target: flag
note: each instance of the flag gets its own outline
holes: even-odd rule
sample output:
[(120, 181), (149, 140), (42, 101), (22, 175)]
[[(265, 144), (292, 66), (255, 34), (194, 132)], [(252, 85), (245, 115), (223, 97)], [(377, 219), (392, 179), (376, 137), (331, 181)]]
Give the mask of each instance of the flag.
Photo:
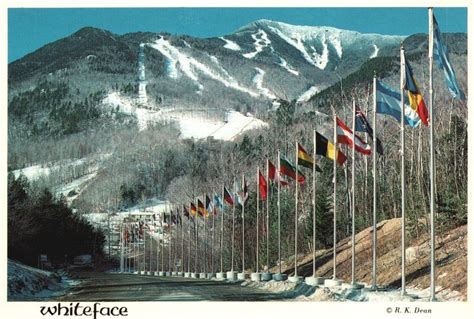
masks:
[[(393, 117), (400, 123), (401, 117), (401, 112), (400, 101), (401, 97), (400, 93), (394, 90), (380, 80), (376, 79), (376, 113), (389, 115)], [(405, 124), (415, 128), (418, 126), (421, 121), (417, 113), (407, 104), (405, 104), (404, 108)], [(405, 98), (405, 102), (409, 99)]]
[[(289, 177), (295, 180), (296, 180), (296, 169), (294, 165), (282, 155), (280, 155), (280, 173)], [(303, 184), (305, 180), (305, 176), (300, 172), (298, 170), (298, 183)]]
[(264, 202), (266, 200), (267, 196), (267, 182), (265, 179), (265, 178), (260, 171), (258, 173), (259, 177), (258, 184), (261, 198)]
[(424, 102), (423, 97), (413, 76), (413, 72), (408, 60), (406, 60), (404, 53), (402, 58), (405, 62), (405, 69), (403, 75), (402, 73), (404, 91), (406, 89), (408, 93), (409, 103), (411, 105), (412, 109), (416, 111), (420, 119), (426, 127), (428, 124), (428, 111)]
[[(313, 169), (313, 165), (315, 165), (314, 160), (298, 142), (298, 165), (311, 169)], [(323, 172), (322, 171), (318, 165), (316, 163), (316, 171), (321, 172)]]
[(188, 218), (189, 220), (190, 216), (188, 209), (184, 206), (186, 205), (183, 205), (183, 206), (183, 212), (184, 216)]
[(191, 214), (193, 217), (196, 216), (197, 210), (195, 205), (192, 201), (190, 207), (191, 211)]
[(215, 202), (214, 209), (214, 215), (217, 215), (218, 210), (221, 210), (223, 213), (223, 204), (222, 200), (218, 194), (214, 194), (214, 204)]
[(198, 208), (197, 210), (198, 214), (202, 217), (207, 216), (206, 213), (206, 211), (204, 205), (200, 200), (199, 198), (198, 201)]
[(441, 37), (441, 33), (437, 22), (433, 14), (433, 57), (440, 69), (443, 71), (447, 86), (450, 92), (453, 97), (461, 100), (465, 100), (465, 96), (463, 92), (459, 87), (454, 70), (450, 62), (449, 58), (448, 49), (442, 41)]
[(275, 182), (278, 180), (280, 181), (280, 185), (285, 187), (290, 185), (289, 184), (286, 180), (285, 180), (280, 177), (278, 173), (275, 166), (274, 165), (271, 161), (267, 159), (268, 163), (269, 173), (268, 172), (269, 177), (269, 181)]
[(205, 196), (206, 202), (206, 207), (205, 211), (206, 217), (210, 214), (209, 213), (213, 212), (214, 206), (212, 201), (206, 193), (206, 198)]
[(224, 187), (224, 201), (230, 205), (231, 206), (235, 205), (234, 204), (234, 199), (233, 197), (227, 189), (228, 188)]
[[(243, 188), (242, 190), (237, 192), (237, 201), (239, 205), (243, 205), (246, 201), (248, 198), (248, 186), (245, 177), (243, 179)], [(237, 187), (234, 186), (235, 189), (239, 189), (238, 185)]]
[[(357, 107), (356, 106), (355, 115), (355, 120), (356, 118), (355, 127), (355, 131), (358, 132), (365, 132), (368, 134), (372, 141), (373, 141), (373, 130), (370, 125), (367, 119), (361, 110)], [(381, 155), (383, 155), (383, 149), (381, 141), (377, 138), (376, 145), (376, 151)]]
[(370, 145), (366, 143), (356, 135), (348, 128), (342, 120), (336, 117), (337, 129), (337, 142), (343, 144), (349, 145), (352, 149), (354, 142), (354, 135), (355, 137), (355, 150), (365, 155), (371, 155), (371, 150)]
[[(334, 160), (335, 156), (334, 155), (335, 147), (333, 143), (329, 142), (329, 140), (318, 132), (316, 132), (316, 154), (321, 155), (328, 158), (329, 159)], [(337, 150), (337, 162), (339, 165), (343, 165), (347, 158), (343, 152), (339, 150)]]

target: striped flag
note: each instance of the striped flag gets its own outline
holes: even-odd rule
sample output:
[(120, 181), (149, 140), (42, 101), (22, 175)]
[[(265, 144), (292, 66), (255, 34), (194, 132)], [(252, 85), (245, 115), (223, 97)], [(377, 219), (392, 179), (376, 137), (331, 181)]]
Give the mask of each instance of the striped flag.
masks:
[(354, 142), (354, 135), (355, 137), (355, 150), (365, 155), (371, 155), (371, 149), (370, 145), (366, 143), (359, 137), (352, 132), (345, 124), (342, 120), (336, 117), (337, 127), (337, 142), (341, 144), (345, 144), (350, 146), (352, 149)]

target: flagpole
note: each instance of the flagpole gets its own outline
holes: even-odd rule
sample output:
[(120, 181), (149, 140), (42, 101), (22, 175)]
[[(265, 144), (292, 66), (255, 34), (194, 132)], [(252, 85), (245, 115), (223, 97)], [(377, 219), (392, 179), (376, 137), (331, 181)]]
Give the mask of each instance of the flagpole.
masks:
[(260, 171), (258, 166), (257, 169), (257, 181), (256, 185), (257, 190), (256, 203), (257, 204), (256, 211), (256, 273), (260, 272), (259, 271), (258, 261), (259, 261), (259, 213), (259, 198), (260, 194), (259, 187), (260, 180), (259, 179), (259, 175)]
[(244, 279), (245, 277), (245, 181), (244, 174), (242, 174), (242, 272), (244, 275)]
[[(215, 204), (214, 198), (211, 198), (211, 201), (214, 202), (214, 205), (212, 206), (213, 210), (212, 215), (212, 226), (211, 245), (212, 243), (211, 248), (211, 274), (214, 273), (214, 251), (215, 225), (215, 219), (214, 212), (216, 208), (215, 209)], [(215, 194), (213, 190), (213, 195)]]
[(317, 148), (316, 131), (314, 128), (313, 133), (313, 161), (314, 159), (313, 167), (312, 186), (313, 190), (312, 194), (313, 216), (313, 277), (316, 277), (316, 261), (315, 263), (316, 257), (316, 160)]
[(190, 208), (190, 212), (189, 210), (190, 218), (188, 218), (188, 250), (187, 265), (188, 263), (187, 272), (190, 273), (191, 273), (191, 269), (190, 265), (191, 259), (191, 222), (190, 222), (192, 217), (193, 219), (194, 217), (191, 212), (191, 206)]
[(267, 193), (266, 208), (266, 263), (267, 271), (268, 273), (270, 268), (269, 265), (269, 202), (270, 198), (269, 187), (270, 183), (269, 178), (269, 161), (267, 157), (266, 168), (266, 179), (267, 183), (266, 188)]
[(207, 247), (207, 239), (208, 235), (207, 230), (207, 218), (206, 214), (207, 210), (206, 203), (206, 194), (204, 197), (203, 195), (204, 207), (204, 214), (203, 218), (204, 224), (204, 242), (203, 240), (204, 248), (204, 265), (203, 270), (204, 268), (204, 273), (207, 277), (207, 264), (208, 260)]
[(280, 182), (280, 150), (278, 150), (277, 157), (278, 168), (277, 170), (278, 174), (277, 189), (277, 202), (278, 222), (278, 259), (279, 269), (279, 273), (280, 275), (282, 271), (281, 262), (281, 215), (280, 194), (280, 187), (281, 189)]
[(434, 149), (435, 145), (434, 140), (434, 123), (433, 100), (433, 44), (434, 46), (433, 37), (433, 7), (428, 8), (429, 18), (429, 113), (430, 123), (429, 121), (430, 129), (430, 221), (431, 235), (430, 240), (431, 252), (430, 257), (431, 261), (430, 274), (430, 279), (431, 283), (430, 290), (430, 301), (436, 301), (435, 292), (436, 279), (435, 240), (435, 178), (434, 174), (435, 166), (435, 158)]
[(400, 104), (401, 112), (401, 118), (400, 122), (401, 128), (401, 232), (402, 230), (401, 239), (401, 278), (401, 296), (405, 295), (406, 291), (405, 284), (405, 260), (406, 256), (405, 247), (405, 158), (404, 154), (405, 150), (404, 121), (405, 118), (404, 113), (404, 78), (405, 67), (404, 48), (403, 43), (400, 48), (400, 84), (401, 100)]
[[(161, 260), (162, 272), (164, 276), (164, 230), (163, 225), (164, 215), (166, 212), (165, 210), (164, 214), (162, 211), (161, 216), (161, 222), (160, 220), (161, 226), (161, 235), (162, 233), (161, 240)], [(166, 211), (166, 208), (165, 209)]]
[(224, 231), (224, 200), (225, 202), (224, 195), (224, 184), (222, 187), (222, 205), (221, 220), (221, 224), (220, 243), (220, 272), (223, 273), (223, 249)]
[(235, 202), (236, 198), (235, 193), (235, 177), (233, 180), (234, 195), (232, 209), (232, 240), (231, 259), (231, 272), (235, 271), (234, 270), (234, 255), (235, 237)]
[(351, 270), (351, 282), (353, 286), (355, 283), (355, 144), (356, 140), (355, 133), (355, 101), (353, 98), (352, 117), (352, 131), (353, 137), (352, 135), (353, 140), (352, 151), (352, 204), (352, 243), (351, 251), (352, 253)]
[(337, 240), (336, 229), (337, 231), (336, 220), (337, 216), (336, 213), (336, 206), (337, 184), (337, 171), (336, 162), (338, 153), (337, 146), (337, 129), (336, 114), (334, 108), (333, 110), (334, 128), (334, 132), (333, 136), (334, 140), (334, 155), (333, 168), (334, 182), (333, 180), (334, 188), (334, 196), (333, 211), (333, 280), (336, 280), (336, 250)]
[(195, 238), (196, 236), (195, 245), (195, 271), (196, 275), (199, 273), (198, 268), (198, 242), (199, 238), (198, 231), (199, 226), (198, 219), (199, 214), (198, 211), (198, 203), (196, 199), (197, 209), (196, 207), (195, 222)]
[(156, 231), (155, 233), (157, 234), (156, 241), (156, 275), (158, 275), (159, 271), (159, 249), (160, 245), (158, 233)]
[(184, 214), (184, 206), (181, 205), (180, 225), (181, 243), (181, 272), (184, 272), (184, 239), (183, 228), (183, 224), (184, 218), (183, 220)]
[(377, 188), (377, 169), (377, 147), (376, 143), (377, 139), (376, 131), (377, 133), (376, 118), (376, 91), (377, 93), (376, 85), (377, 77), (374, 71), (373, 84), (373, 151), (373, 201), (373, 216), (372, 251), (372, 289), (375, 290), (377, 289), (376, 268), (377, 270), (377, 227), (376, 229), (377, 221), (377, 194), (376, 196)]
[(298, 188), (299, 184), (298, 179), (298, 143), (299, 142), (295, 141), (295, 165), (296, 169), (295, 176), (296, 174), (295, 193), (295, 230), (294, 241), (295, 247), (294, 245), (295, 250), (294, 257), (294, 277), (297, 278), (297, 247), (298, 225)]

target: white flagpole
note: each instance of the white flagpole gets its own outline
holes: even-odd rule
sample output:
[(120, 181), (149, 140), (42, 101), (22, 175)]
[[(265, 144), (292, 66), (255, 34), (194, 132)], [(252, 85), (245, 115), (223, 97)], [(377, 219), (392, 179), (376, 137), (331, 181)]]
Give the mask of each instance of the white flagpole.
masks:
[(336, 221), (337, 223), (336, 206), (337, 184), (337, 168), (336, 163), (338, 151), (337, 150), (337, 127), (336, 114), (333, 108), (334, 128), (334, 132), (333, 136), (334, 140), (334, 153), (333, 170), (334, 179), (333, 181), (334, 187), (333, 218), (333, 280), (336, 280), (336, 252), (337, 240), (337, 236), (336, 232), (337, 228)]
[(244, 275), (245, 277), (245, 197), (245, 192), (244, 187), (245, 189), (245, 183), (244, 174), (242, 174), (242, 272)]
[(259, 228), (259, 198), (260, 194), (259, 187), (260, 180), (259, 179), (259, 175), (260, 171), (258, 166), (257, 168), (257, 188), (256, 205), (257, 203), (256, 212), (256, 273), (260, 272), (259, 271), (259, 264), (258, 266), (259, 258)]
[[(215, 220), (214, 211), (212, 213), (212, 224), (211, 243), (211, 274), (214, 273), (214, 247), (215, 229)], [(215, 209), (215, 203), (214, 198), (210, 198), (213, 203), (213, 210), (216, 210)], [(214, 190), (213, 193), (211, 196), (214, 196)]]
[(266, 182), (267, 180), (266, 191), (267, 196), (266, 205), (266, 262), (267, 270), (265, 271), (269, 272), (270, 267), (269, 266), (269, 204), (270, 196), (269, 187), (270, 183), (269, 178), (269, 161), (267, 157), (266, 168)]
[(355, 283), (355, 144), (356, 140), (355, 135), (355, 100), (353, 100), (352, 115), (352, 132), (353, 136), (352, 159), (352, 201), (352, 239), (351, 254), (352, 252), (351, 271), (352, 275), (351, 276), (351, 282), (353, 286)]
[(280, 187), (281, 189), (280, 180), (281, 176), (280, 175), (280, 150), (278, 150), (277, 157), (277, 164), (278, 162), (277, 169), (278, 178), (277, 183), (278, 187), (277, 188), (277, 202), (278, 222), (278, 255), (279, 273), (281, 274), (282, 270), (281, 261), (281, 215), (280, 194)]
[[(207, 217), (205, 213), (204, 214), (203, 218), (204, 224), (204, 243), (203, 241), (204, 247), (204, 273), (207, 277), (207, 265), (208, 261), (207, 246), (207, 236), (208, 238), (207, 229)], [(204, 212), (207, 212), (206, 201), (206, 196), (203, 196)]]
[(312, 174), (313, 172), (312, 181), (312, 186), (313, 190), (312, 195), (313, 217), (313, 277), (316, 277), (316, 261), (315, 263), (316, 257), (316, 162), (317, 146), (316, 131), (314, 128), (313, 133), (313, 169)]
[(164, 273), (164, 230), (163, 226), (164, 214), (167, 212), (162, 212), (161, 215), (161, 221), (160, 219), (161, 227), (161, 235), (162, 233), (161, 240), (161, 263), (163, 275)]
[(195, 273), (197, 274), (199, 273), (198, 266), (198, 249), (199, 233), (198, 235), (199, 226), (198, 219), (199, 215), (198, 208), (199, 210), (198, 202), (196, 199), (196, 206), (195, 225), (195, 238), (196, 236), (195, 245)]
[(189, 212), (189, 217), (187, 222), (188, 226), (188, 247), (187, 266), (187, 272), (190, 273), (191, 273), (191, 233), (191, 219), (192, 217), (194, 221), (194, 217), (191, 213), (191, 206)]
[(180, 220), (180, 224), (181, 230), (180, 228), (181, 238), (181, 272), (184, 272), (184, 238), (185, 234), (183, 233), (184, 229), (183, 223), (184, 219), (184, 205), (183, 207), (181, 203), (181, 211)]
[(220, 244), (220, 272), (223, 273), (223, 251), (224, 231), (224, 204), (225, 206), (224, 199), (224, 184), (222, 187), (222, 199), (221, 218), (221, 225)]
[(294, 242), (295, 246), (294, 265), (294, 277), (297, 278), (297, 248), (298, 226), (298, 183), (298, 143), (299, 142), (295, 141), (295, 165), (296, 169), (295, 176), (296, 174), (295, 193), (295, 229)]
[(373, 259), (372, 266), (372, 289), (376, 290), (377, 288), (376, 269), (377, 271), (377, 227), (376, 229), (377, 221), (377, 194), (377, 169), (376, 171), (377, 163), (377, 157), (376, 144), (377, 138), (376, 131), (377, 133), (376, 124), (376, 83), (377, 79), (374, 73), (373, 84), (373, 151), (373, 201), (373, 218), (372, 251), (372, 255)]
[(402, 230), (401, 239), (401, 269), (401, 296), (405, 295), (406, 291), (405, 284), (405, 260), (406, 256), (405, 247), (405, 158), (404, 153), (405, 149), (404, 122), (405, 117), (404, 112), (404, 95), (405, 73), (405, 65), (404, 48), (401, 44), (400, 53), (400, 85), (401, 99), (400, 103), (401, 111), (401, 119), (400, 123), (401, 127), (401, 232)]
[(433, 37), (433, 8), (428, 8), (429, 18), (429, 103), (430, 147), (430, 226), (431, 230), (430, 234), (431, 236), (430, 240), (431, 252), (430, 256), (431, 261), (430, 274), (431, 283), (430, 290), (430, 301), (436, 301), (435, 292), (436, 279), (435, 240), (435, 178), (434, 174), (435, 168), (435, 156), (434, 149), (435, 145), (434, 140), (434, 123), (433, 100), (433, 44), (434, 46)]
[(234, 188), (233, 196), (234, 194), (232, 209), (232, 239), (231, 258), (231, 272), (235, 271), (234, 270), (234, 256), (235, 236), (235, 202), (237, 199), (236, 193), (235, 190), (235, 177), (233, 180), (233, 190)]

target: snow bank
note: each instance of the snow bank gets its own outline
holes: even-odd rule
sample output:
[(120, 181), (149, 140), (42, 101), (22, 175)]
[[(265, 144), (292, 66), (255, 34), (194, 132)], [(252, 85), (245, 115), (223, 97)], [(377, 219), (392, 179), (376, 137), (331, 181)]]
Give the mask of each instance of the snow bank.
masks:
[(8, 300), (21, 300), (44, 299), (50, 297), (61, 295), (63, 293), (64, 287), (61, 283), (61, 277), (58, 275), (53, 273), (28, 266), (8, 259)]
[(267, 88), (263, 87), (263, 78), (265, 74), (265, 71), (257, 67), (255, 67), (255, 69), (257, 72), (252, 81), (254, 84), (255, 82), (256, 87), (261, 93), (262, 95), (271, 99), (276, 99), (277, 97)]
[(374, 51), (369, 58), (370, 59), (374, 58), (378, 56), (379, 49), (376, 44), (374, 44), (373, 43)]

